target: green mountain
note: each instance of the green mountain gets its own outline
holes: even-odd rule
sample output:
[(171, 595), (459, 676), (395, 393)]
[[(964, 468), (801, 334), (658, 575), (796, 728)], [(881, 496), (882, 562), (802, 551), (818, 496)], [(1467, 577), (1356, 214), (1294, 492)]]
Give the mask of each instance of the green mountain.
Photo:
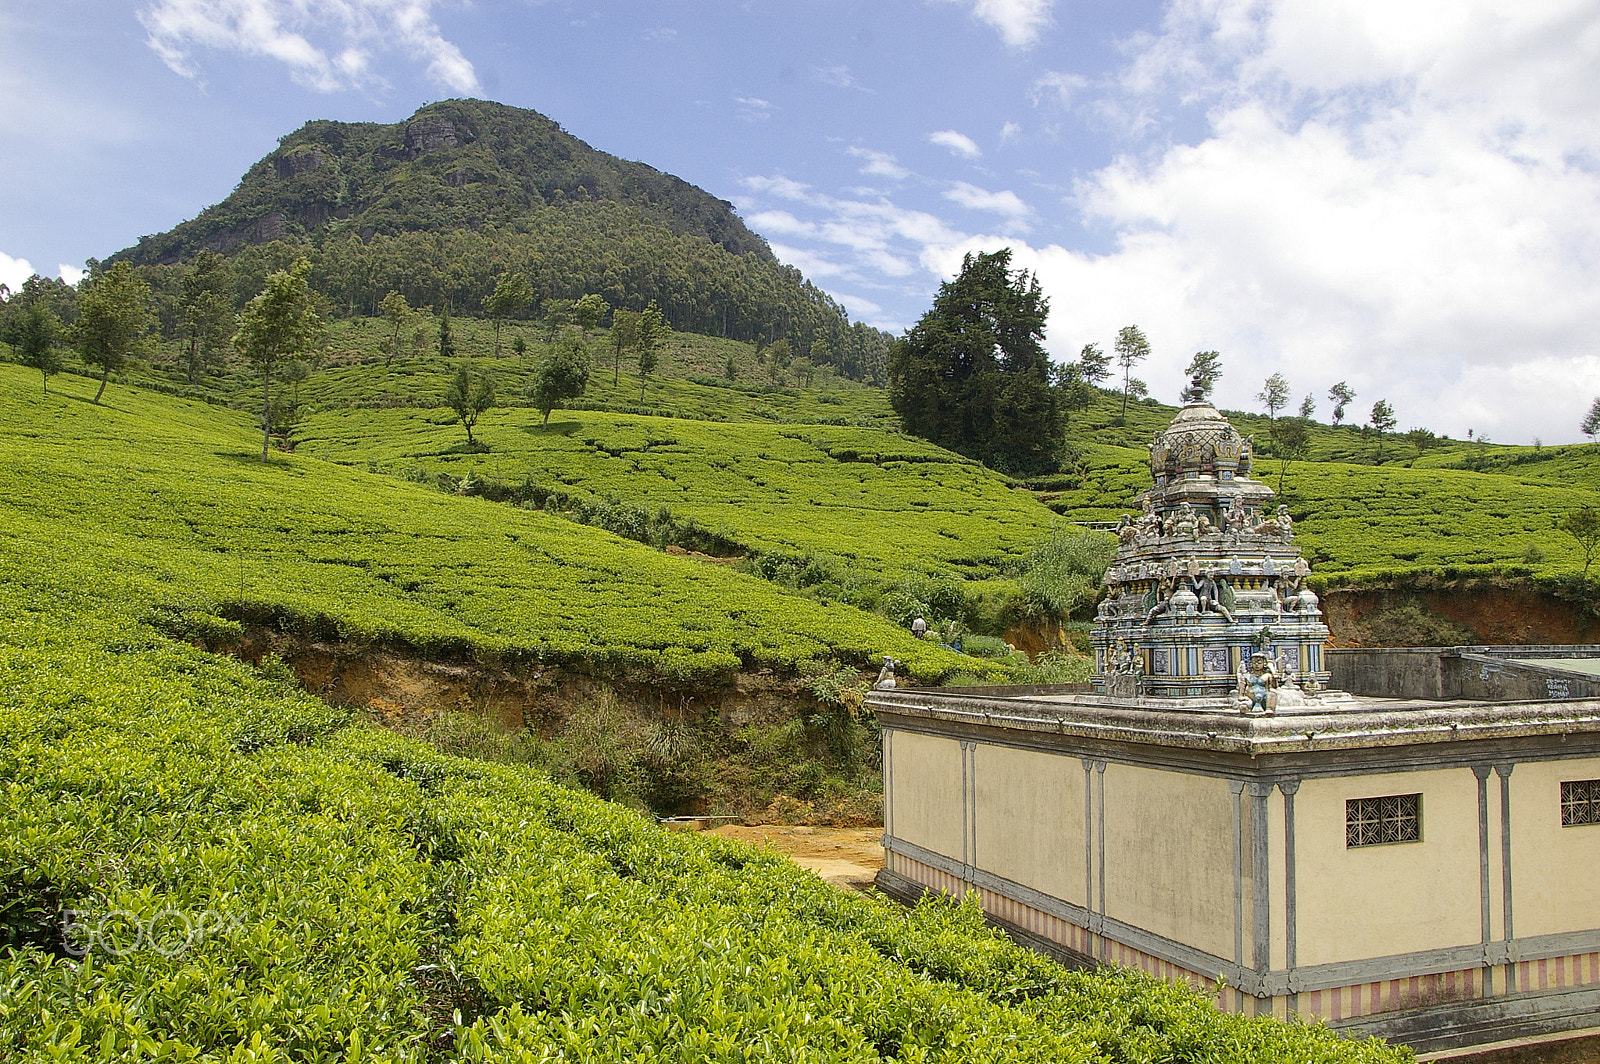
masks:
[(335, 309), (352, 315), (377, 313), (377, 304), (390, 290), (402, 292), (413, 306), (449, 307), (455, 314), (477, 313), (500, 273), (520, 269), (533, 282), (534, 298), (520, 316), (535, 316), (548, 301), (599, 293), (613, 306), (639, 308), (654, 299), (676, 329), (761, 342), (787, 339), (796, 352), (862, 377), (883, 341), (880, 333), (849, 323), (841, 307), (794, 269), (777, 262), (763, 239), (746, 227), (728, 203), (670, 174), (596, 150), (537, 112), (473, 99), (429, 104), (404, 122), (389, 124), (312, 121), (282, 139), (277, 149), (251, 167), (230, 196), (166, 233), (149, 236), (114, 256), (160, 273), (179, 272), (203, 250), (233, 259), (238, 297), (252, 296), (264, 274), (303, 254), (313, 258), (314, 283)]
[(291, 238), (316, 243), (354, 233), (369, 241), (374, 235), (473, 229), (510, 223), (542, 207), (569, 202), (610, 202), (632, 207), (678, 234), (700, 236), (732, 253), (772, 261), (767, 245), (738, 219), (729, 203), (642, 163), (623, 160), (592, 148), (538, 112), (476, 100), (454, 100), (425, 106), (404, 122), (391, 124), (312, 121), (281, 139), (278, 149), (252, 166), (230, 197), (167, 233), (145, 237), (125, 254), (136, 264), (174, 263), (203, 248), (227, 254), (244, 245)]

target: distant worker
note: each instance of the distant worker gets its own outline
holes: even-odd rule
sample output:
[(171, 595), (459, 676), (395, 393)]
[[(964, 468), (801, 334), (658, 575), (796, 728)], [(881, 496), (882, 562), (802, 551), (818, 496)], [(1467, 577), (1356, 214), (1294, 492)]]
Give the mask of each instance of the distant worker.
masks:
[(915, 638), (919, 639), (923, 639), (928, 629), (927, 622), (920, 614), (916, 616), (911, 625), (911, 630)]

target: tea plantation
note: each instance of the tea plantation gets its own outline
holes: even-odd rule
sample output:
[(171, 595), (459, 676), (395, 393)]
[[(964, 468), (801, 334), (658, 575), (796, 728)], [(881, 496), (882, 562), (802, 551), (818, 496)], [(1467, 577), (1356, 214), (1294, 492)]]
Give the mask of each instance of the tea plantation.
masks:
[(575, 503), (610, 498), (645, 508), (667, 507), (676, 515), (688, 517), (745, 552), (825, 553), (875, 572), (892, 571), (911, 564), (987, 577), (1020, 555), (1062, 521), (1034, 498), (974, 463), (913, 437), (868, 428), (679, 420), (593, 412), (559, 413), (545, 429), (538, 411), (512, 408), (487, 414), (477, 430), (488, 452), (467, 451), (460, 427), (447, 425), (438, 410), (338, 410), (310, 416), (301, 428), (300, 452), (346, 463), (405, 473), (530, 482)]
[[(139, 619), (141, 593), (209, 579), (196, 557), (216, 548), (193, 501), (163, 488), (157, 472), (177, 476), (170, 435), (119, 449), (84, 419), (155, 432), (163, 413), (170, 433), (210, 431), (209, 446), (231, 443), (204, 411), (127, 401), (121, 418), (84, 408), (63, 415), (62, 438), (114, 452), (84, 470), (127, 516), (113, 536), (73, 539), (70, 522), (112, 518), (84, 511), (42, 424), (31, 455), (14, 445), (7, 459), (47, 486), (28, 499), (45, 512), (33, 535), (9, 519), (0, 564), (0, 950), (0, 1059), (11, 1061), (845, 1061), (1403, 1061), (1409, 1054), (1374, 1043), (1344, 1043), (1324, 1029), (1222, 1015), (1199, 993), (1128, 972), (1070, 973), (987, 932), (973, 909), (927, 903), (913, 911), (831, 888), (777, 856), (713, 838), (664, 833), (642, 817), (513, 767), (457, 759), (360, 724), (289, 685), (172, 639)], [(289, 462), (262, 483), (227, 456), (194, 448), (192, 466), (211, 478), (217, 507), (256, 484), (255, 506), (237, 515), (316, 541), (341, 513), (314, 531), (302, 517), (322, 474)], [(156, 535), (169, 514), (196, 540)], [(15, 439), (19, 406), (9, 401), (6, 434)], [(373, 517), (360, 538), (388, 536)], [(277, 560), (245, 574), (265, 582)], [(289, 506), (266, 505), (267, 485)]]
[(111, 391), (104, 406), (90, 405), (88, 381), (66, 377), (45, 397), (21, 369), (0, 365), (0, 531), (6, 556), (98, 591), (107, 599), (161, 612), (180, 631), (223, 634), (243, 622), (412, 649), (426, 656), (569, 665), (600, 674), (689, 683), (715, 682), (741, 668), (780, 667), (829, 658), (860, 665), (888, 652), (930, 681), (973, 661), (913, 639), (894, 625), (845, 605), (823, 606), (758, 579), (663, 554), (615, 536), (539, 513), (468, 499), (298, 455), (277, 456), (268, 465), (252, 459), (252, 430), (246, 416), (125, 387)]

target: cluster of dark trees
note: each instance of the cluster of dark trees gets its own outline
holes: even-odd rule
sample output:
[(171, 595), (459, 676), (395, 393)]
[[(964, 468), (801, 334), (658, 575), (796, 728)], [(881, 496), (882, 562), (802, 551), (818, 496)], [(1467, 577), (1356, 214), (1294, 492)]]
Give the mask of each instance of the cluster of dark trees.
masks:
[(959, 276), (941, 285), (932, 307), (889, 352), (889, 398), (907, 431), (1010, 474), (1026, 477), (1057, 469), (1065, 434), (1060, 395), (1053, 386), (1051, 363), (1042, 345), (1049, 305), (1036, 280), (1024, 270), (1010, 270), (1011, 249), (966, 255)]

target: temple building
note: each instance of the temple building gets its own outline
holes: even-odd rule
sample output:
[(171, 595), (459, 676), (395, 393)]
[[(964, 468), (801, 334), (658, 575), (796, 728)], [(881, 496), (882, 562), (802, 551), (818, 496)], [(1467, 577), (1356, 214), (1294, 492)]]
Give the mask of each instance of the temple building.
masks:
[(1028, 688), (876, 690), (868, 697), (883, 729), (885, 864), (878, 885), (895, 896), (976, 891), (989, 917), (1017, 938), (1070, 963), (1121, 963), (1204, 987), (1222, 1009), (1322, 1021), (1353, 1034), (1382, 1034), (1425, 1052), (1597, 1026), (1600, 976), (1600, 648), (1465, 648), (1397, 651), (1333, 650), (1286, 512), (1251, 474), (1251, 446), (1194, 388), (1170, 428), (1151, 445), (1152, 484), (1123, 525), (1093, 637), (1097, 668), (1092, 684)]

